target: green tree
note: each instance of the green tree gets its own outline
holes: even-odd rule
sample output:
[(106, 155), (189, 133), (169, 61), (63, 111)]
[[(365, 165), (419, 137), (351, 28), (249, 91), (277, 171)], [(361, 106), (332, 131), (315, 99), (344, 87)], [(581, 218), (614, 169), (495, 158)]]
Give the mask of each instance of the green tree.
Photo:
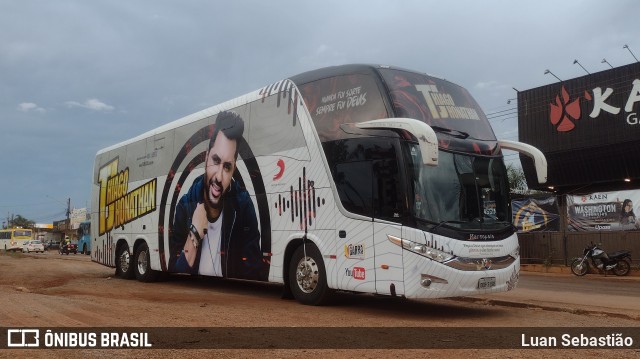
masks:
[(510, 189), (510, 193), (525, 194), (529, 193), (529, 191), (524, 173), (521, 167), (516, 166), (512, 163), (507, 165), (507, 172)]
[(9, 221), (9, 228), (16, 227), (28, 228), (32, 228), (35, 226), (35, 222), (31, 220), (29, 220), (18, 214), (18, 215), (12, 217)]

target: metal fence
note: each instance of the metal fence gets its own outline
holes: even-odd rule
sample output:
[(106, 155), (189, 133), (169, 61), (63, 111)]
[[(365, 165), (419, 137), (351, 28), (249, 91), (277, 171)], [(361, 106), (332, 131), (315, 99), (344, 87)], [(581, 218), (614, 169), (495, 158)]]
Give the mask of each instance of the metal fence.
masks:
[(634, 266), (640, 265), (640, 232), (633, 231), (627, 232), (601, 232), (544, 232), (522, 233), (518, 234), (522, 264), (570, 265), (572, 259), (581, 255), (585, 247), (591, 243), (600, 243), (605, 251), (609, 253), (621, 250), (631, 250)]

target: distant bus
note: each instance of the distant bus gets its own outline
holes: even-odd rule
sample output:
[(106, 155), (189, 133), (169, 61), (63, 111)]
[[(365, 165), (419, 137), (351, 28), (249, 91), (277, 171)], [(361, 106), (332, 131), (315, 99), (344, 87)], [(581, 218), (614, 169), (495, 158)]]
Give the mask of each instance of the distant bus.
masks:
[(33, 239), (33, 232), (31, 229), (15, 228), (5, 229), (0, 230), (0, 248), (6, 250), (15, 250), (16, 247), (22, 248), (24, 241)]
[(273, 83), (248, 94), (188, 116), (96, 153), (92, 187), (92, 261), (116, 268), (117, 276), (153, 282), (159, 272), (182, 273), (284, 283), (284, 297), (293, 297), (303, 304), (323, 305), (334, 290), (416, 298), (430, 298), (475, 295), (513, 290), (519, 278), (520, 260), (518, 240), (511, 219), (508, 178), (502, 149), (516, 150), (533, 158), (540, 184), (546, 182), (546, 161), (540, 150), (522, 143), (497, 139), (485, 115), (467, 90), (446, 80), (421, 73), (387, 66), (345, 65), (311, 71)]
[(78, 237), (78, 241), (77, 245), (78, 251), (82, 253), (87, 255), (91, 253), (91, 235), (90, 231), (91, 223), (90, 221), (84, 221), (80, 223), (77, 233)]

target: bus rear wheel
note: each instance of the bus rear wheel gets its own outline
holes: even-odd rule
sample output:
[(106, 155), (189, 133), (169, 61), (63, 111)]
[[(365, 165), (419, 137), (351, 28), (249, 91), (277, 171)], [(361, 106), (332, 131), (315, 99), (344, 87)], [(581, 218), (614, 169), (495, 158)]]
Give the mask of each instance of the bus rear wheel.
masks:
[(144, 282), (152, 282), (156, 280), (158, 276), (158, 272), (151, 269), (150, 264), (150, 258), (148, 246), (146, 243), (141, 243), (136, 250), (134, 258), (135, 268), (135, 275), (138, 280)]
[(125, 244), (119, 246), (117, 251), (116, 258), (116, 276), (117, 276), (123, 279), (132, 279), (134, 276), (133, 268), (131, 258), (128, 247), (125, 242)]
[(320, 252), (316, 246), (312, 244), (306, 244), (306, 258), (305, 255), (305, 245), (299, 246), (295, 251), (289, 264), (289, 285), (294, 298), (304, 305), (323, 305), (328, 303), (332, 294), (332, 290), (328, 288), (327, 281), (326, 272)]

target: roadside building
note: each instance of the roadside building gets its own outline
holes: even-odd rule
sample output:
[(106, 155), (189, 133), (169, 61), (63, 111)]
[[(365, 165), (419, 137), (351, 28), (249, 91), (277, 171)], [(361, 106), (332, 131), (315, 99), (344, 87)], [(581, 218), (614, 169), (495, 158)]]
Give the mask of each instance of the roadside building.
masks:
[[(548, 181), (543, 186), (537, 182), (532, 161), (524, 157), (520, 158), (529, 188), (550, 191), (552, 195), (529, 199), (518, 199), (513, 202), (514, 223), (519, 227), (523, 260), (541, 260), (560, 263), (579, 255), (589, 242), (601, 243), (607, 251), (627, 249), (640, 254), (640, 221), (636, 215), (640, 213), (640, 62), (519, 92), (518, 97), (518, 114), (519, 140), (537, 147), (545, 154), (548, 162)], [(636, 256), (634, 263), (638, 263), (640, 257)]]

